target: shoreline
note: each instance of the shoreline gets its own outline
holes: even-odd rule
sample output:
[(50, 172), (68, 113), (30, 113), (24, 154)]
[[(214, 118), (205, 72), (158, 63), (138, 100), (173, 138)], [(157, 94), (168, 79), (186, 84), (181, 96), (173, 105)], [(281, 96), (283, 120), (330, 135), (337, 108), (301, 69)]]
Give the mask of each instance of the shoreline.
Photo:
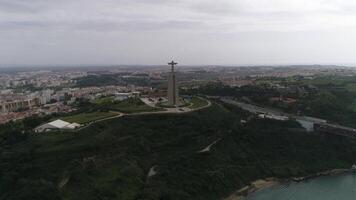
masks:
[(243, 200), (249, 195), (258, 191), (269, 188), (276, 185), (286, 184), (288, 183), (295, 182), (297, 183), (324, 176), (335, 176), (344, 174), (356, 171), (356, 165), (353, 165), (352, 168), (348, 169), (333, 169), (302, 177), (295, 177), (284, 179), (280, 179), (272, 177), (263, 179), (259, 179), (250, 183), (244, 187), (238, 190), (229, 196), (225, 198), (222, 199), (224, 200)]
[(268, 188), (282, 183), (280, 179), (275, 178), (271, 177), (272, 178), (260, 179), (259, 179), (251, 183), (235, 192), (228, 197), (223, 199), (224, 200), (242, 200), (246, 198), (249, 195), (260, 190)]

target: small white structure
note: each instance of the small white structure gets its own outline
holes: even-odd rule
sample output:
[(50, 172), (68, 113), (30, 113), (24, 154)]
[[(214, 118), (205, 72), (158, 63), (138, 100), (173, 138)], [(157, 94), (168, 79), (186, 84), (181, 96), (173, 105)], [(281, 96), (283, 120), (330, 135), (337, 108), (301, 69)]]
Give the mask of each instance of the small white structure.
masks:
[(259, 114), (258, 117), (261, 118), (266, 119), (270, 119), (282, 121), (286, 121), (290, 119), (289, 118), (285, 116), (273, 115), (263, 114)]
[(42, 132), (46, 132), (48, 131), (61, 129), (64, 130), (72, 130), (77, 128), (80, 127), (80, 124), (75, 123), (71, 123), (58, 119), (59, 120), (52, 121), (52, 122), (41, 125), (35, 128), (34, 131), (38, 133)]
[(115, 96), (115, 100), (117, 101), (121, 101), (129, 98), (133, 96), (132, 93), (116, 93)]
[(307, 132), (311, 132), (314, 131), (314, 122), (309, 121), (300, 119), (295, 120), (304, 128), (305, 128)]

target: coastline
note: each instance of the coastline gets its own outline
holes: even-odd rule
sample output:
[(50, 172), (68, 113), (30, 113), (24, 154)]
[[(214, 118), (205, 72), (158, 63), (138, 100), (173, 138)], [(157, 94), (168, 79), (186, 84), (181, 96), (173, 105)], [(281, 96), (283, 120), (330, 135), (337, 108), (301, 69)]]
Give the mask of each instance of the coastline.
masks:
[(333, 176), (340, 175), (352, 172), (355, 172), (356, 168), (355, 164), (352, 168), (348, 169), (334, 169), (325, 171), (310, 175), (302, 177), (294, 177), (286, 179), (280, 179), (272, 177), (263, 179), (259, 179), (238, 190), (229, 196), (223, 199), (224, 200), (243, 200), (249, 195), (260, 190), (269, 188), (270, 187), (277, 185), (284, 184), (292, 182), (301, 182), (320, 177), (325, 176)]
[(224, 200), (241, 200), (245, 199), (248, 195), (258, 191), (262, 189), (265, 189), (282, 183), (280, 179), (275, 178), (271, 177), (272, 178), (260, 179), (259, 179), (240, 189), (228, 197), (223, 199)]

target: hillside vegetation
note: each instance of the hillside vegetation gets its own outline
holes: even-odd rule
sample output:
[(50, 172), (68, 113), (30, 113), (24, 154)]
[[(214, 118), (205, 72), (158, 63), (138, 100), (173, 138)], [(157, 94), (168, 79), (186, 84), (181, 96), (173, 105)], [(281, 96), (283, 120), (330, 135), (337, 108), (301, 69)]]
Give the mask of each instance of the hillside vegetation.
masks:
[[(13, 126), (0, 127), (0, 199), (13, 200), (54, 200), (58, 199), (75, 200), (97, 200), (101, 199), (140, 200), (185, 200), (189, 199), (214, 200), (227, 196), (234, 191), (259, 178), (301, 176), (334, 168), (349, 168), (355, 161), (356, 146), (354, 141), (346, 138), (306, 133), (299, 125), (292, 121), (284, 122), (252, 118), (246, 125), (239, 124), (241, 119), (247, 119), (250, 114), (232, 106), (221, 104), (215, 104), (209, 108), (188, 114), (176, 115), (159, 115), (129, 116), (97, 123), (76, 133), (68, 132), (56, 132), (38, 135), (20, 134), (21, 127)], [(198, 153), (216, 140), (210, 151)], [(154, 167), (155, 175), (148, 177), (149, 171)]]
[[(183, 90), (182, 93), (193, 95), (202, 94), (214, 96), (230, 96), (249, 103), (257, 104), (262, 106), (275, 107), (289, 113), (304, 115), (321, 118), (337, 124), (348, 126), (356, 128), (356, 76), (318, 76), (311, 80), (301, 80), (297, 77), (283, 78), (261, 78), (261, 80), (256, 80), (256, 84), (252, 85), (247, 85), (239, 87), (232, 87), (224, 85), (220, 83), (213, 83), (205, 85), (198, 89)], [(287, 103), (275, 101), (271, 101), (271, 98), (278, 98), (282, 96), (295, 99), (295, 102)], [(286, 88), (279, 88), (275, 85)]]

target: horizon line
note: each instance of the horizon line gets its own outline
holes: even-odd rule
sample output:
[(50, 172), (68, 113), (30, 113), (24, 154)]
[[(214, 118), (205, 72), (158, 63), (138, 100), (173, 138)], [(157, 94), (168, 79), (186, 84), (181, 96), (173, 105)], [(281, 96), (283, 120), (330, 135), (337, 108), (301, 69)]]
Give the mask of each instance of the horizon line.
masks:
[[(0, 65), (0, 69), (19, 68), (26, 68), (30, 67), (37, 68), (74, 68), (97, 67), (160, 67), (167, 66), (169, 65), (163, 64), (76, 64), (70, 65), (72, 64), (64, 65), (56, 64), (52, 65), (50, 64), (46, 65), (38, 64), (31, 64), (27, 65)], [(178, 66), (183, 67), (284, 67), (291, 66), (295, 67), (300, 66), (325, 66), (346, 67), (356, 67), (356, 63), (354, 64), (332, 64), (334, 63), (326, 64), (320, 64), (316, 63), (312, 64), (304, 64), (293, 63), (289, 64), (182, 64)]]

